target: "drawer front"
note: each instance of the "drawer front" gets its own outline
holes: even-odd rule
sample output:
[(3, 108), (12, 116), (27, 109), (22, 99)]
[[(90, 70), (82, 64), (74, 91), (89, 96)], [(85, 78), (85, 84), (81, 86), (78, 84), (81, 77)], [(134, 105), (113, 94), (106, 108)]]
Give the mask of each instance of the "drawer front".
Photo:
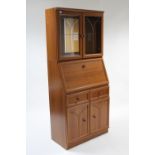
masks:
[(91, 89), (90, 96), (91, 100), (94, 100), (109, 96), (109, 87), (107, 86), (103, 87), (101, 87), (93, 89)]
[(84, 91), (82, 92), (76, 93), (68, 95), (67, 96), (67, 106), (69, 106), (79, 104), (84, 103), (89, 101), (89, 95), (88, 91)]

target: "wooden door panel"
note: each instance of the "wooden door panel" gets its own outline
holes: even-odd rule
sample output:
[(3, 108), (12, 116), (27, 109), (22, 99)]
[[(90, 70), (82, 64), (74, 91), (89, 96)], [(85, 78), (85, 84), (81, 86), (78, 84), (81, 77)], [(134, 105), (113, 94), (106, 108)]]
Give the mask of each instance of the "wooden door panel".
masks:
[(79, 130), (80, 137), (83, 137), (87, 135), (88, 131), (88, 112), (87, 107), (83, 109), (82, 110), (82, 111), (79, 117), (80, 117), (79, 125), (80, 123), (79, 127), (80, 126), (79, 128), (80, 132)]
[(104, 99), (91, 102), (90, 115), (90, 129), (91, 133), (96, 132), (96, 131), (108, 128), (108, 118), (109, 112), (108, 114), (109, 104), (109, 98), (105, 99)]
[(79, 139), (87, 135), (88, 133), (88, 103), (84, 103), (86, 104), (83, 104), (69, 108), (68, 108), (67, 112), (68, 124), (68, 141), (71, 142), (77, 141)]
[(95, 104), (92, 104), (91, 107), (91, 115), (90, 120), (91, 118), (90, 122), (91, 120), (90, 126), (91, 124), (91, 132), (95, 132), (98, 128), (99, 130), (99, 124), (100, 126), (99, 121), (100, 121), (99, 118), (99, 108), (97, 107), (96, 109)]

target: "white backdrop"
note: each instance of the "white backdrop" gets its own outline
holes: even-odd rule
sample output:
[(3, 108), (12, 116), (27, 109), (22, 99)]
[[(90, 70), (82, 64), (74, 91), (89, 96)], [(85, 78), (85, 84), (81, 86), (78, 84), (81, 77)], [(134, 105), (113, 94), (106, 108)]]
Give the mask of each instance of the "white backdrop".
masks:
[[(50, 155), (75, 154), (82, 155), (86, 154), (91, 155), (102, 155), (100, 154), (109, 155), (128, 155), (128, 49), (128, 11), (128, 0), (64, 0), (27, 0), (27, 155)], [(104, 59), (110, 82), (110, 126), (109, 133), (96, 138), (67, 151), (62, 148), (50, 139), (50, 128), (49, 111), (48, 92), (46, 50), (45, 18), (45, 9), (53, 7), (67, 7), (84, 9), (105, 10), (104, 21)]]

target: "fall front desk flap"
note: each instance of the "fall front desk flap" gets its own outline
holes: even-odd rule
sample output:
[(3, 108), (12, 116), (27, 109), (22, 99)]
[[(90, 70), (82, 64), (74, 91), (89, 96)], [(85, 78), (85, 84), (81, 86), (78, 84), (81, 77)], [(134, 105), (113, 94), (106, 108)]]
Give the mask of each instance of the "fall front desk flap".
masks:
[(63, 62), (59, 64), (60, 66), (61, 73), (63, 78), (63, 82), (67, 93), (74, 91), (82, 90), (83, 89), (87, 89), (94, 86), (94, 87), (96, 86), (108, 84), (108, 78), (107, 76), (105, 67), (102, 59), (93, 59), (89, 60), (79, 60), (72, 62)]

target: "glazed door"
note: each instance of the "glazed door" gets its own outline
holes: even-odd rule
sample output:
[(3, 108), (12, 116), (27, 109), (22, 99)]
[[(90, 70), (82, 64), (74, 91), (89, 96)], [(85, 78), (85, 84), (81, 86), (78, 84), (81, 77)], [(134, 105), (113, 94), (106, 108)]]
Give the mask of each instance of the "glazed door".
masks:
[(60, 60), (71, 59), (78, 59), (82, 57), (82, 40), (81, 36), (82, 32), (82, 17), (80, 13), (75, 13), (75, 12), (59, 10), (58, 12), (59, 22), (58, 27), (59, 25), (59, 58)]
[(68, 128), (68, 139), (69, 143), (75, 142), (76, 141), (83, 137), (87, 136), (88, 134), (88, 104), (86, 103), (84, 104), (83, 104), (69, 108), (68, 108), (67, 112)]
[(109, 99), (107, 98), (108, 99), (104, 99), (93, 101), (92, 100), (90, 111), (90, 132), (92, 133), (96, 132), (100, 130), (104, 130), (104, 129), (108, 128), (108, 116), (109, 118), (108, 114), (109, 115), (108, 111), (109, 107)]
[(83, 30), (84, 28), (83, 35), (84, 33), (83, 41), (83, 45), (84, 57), (98, 57), (102, 56), (102, 47), (103, 41), (102, 37), (103, 29), (103, 14), (101, 13), (85, 13), (83, 17)]

